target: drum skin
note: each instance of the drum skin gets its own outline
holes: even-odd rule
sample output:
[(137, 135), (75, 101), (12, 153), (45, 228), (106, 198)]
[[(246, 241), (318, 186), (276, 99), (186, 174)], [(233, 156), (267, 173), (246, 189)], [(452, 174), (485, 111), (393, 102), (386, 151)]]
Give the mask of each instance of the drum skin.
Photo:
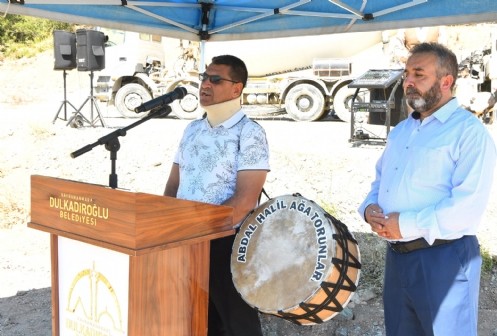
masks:
[(244, 300), (251, 306), (261, 312), (278, 316), (302, 325), (321, 323), (330, 319), (341, 311), (349, 301), (358, 283), (360, 271), (359, 251), (357, 243), (344, 224), (335, 219), (312, 201), (296, 194), (282, 196), (271, 199), (257, 208), (245, 219), (240, 227), (235, 240), (231, 257), (231, 266), (234, 285)]

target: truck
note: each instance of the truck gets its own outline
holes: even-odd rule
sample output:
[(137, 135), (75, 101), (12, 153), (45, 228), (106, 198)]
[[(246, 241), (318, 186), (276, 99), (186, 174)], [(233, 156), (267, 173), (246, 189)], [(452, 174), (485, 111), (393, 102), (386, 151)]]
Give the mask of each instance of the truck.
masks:
[(151, 99), (162, 95), (180, 86), (186, 87), (188, 94), (179, 101), (175, 101), (172, 108), (177, 117), (184, 119), (192, 119), (198, 116), (200, 112), (197, 95), (198, 87), (198, 73), (196, 69), (196, 57), (190, 53), (196, 48), (191, 48), (186, 41), (179, 40), (150, 34), (101, 28), (96, 28), (108, 36), (105, 46), (105, 68), (98, 72), (94, 79), (94, 95), (97, 100), (114, 106), (121, 115), (127, 118), (135, 118), (140, 116), (133, 110), (138, 106)]
[[(388, 58), (385, 54), (385, 34), (381, 32), (367, 32), (314, 36), (225, 42), (207, 41), (202, 52), (207, 64), (214, 55), (231, 54), (239, 57), (246, 62), (249, 72), (249, 78), (241, 99), (244, 106), (258, 114), (275, 113), (285, 113), (295, 121), (314, 121), (330, 116), (350, 122), (350, 104), (356, 90), (348, 88), (348, 84), (371, 67), (384, 68), (388, 66)], [(196, 119), (203, 113), (198, 102), (198, 90), (200, 83), (198, 76), (201, 59), (200, 43), (135, 32), (102, 29), (109, 38), (105, 48), (105, 68), (98, 73), (94, 85), (95, 96), (98, 100), (114, 106), (125, 117), (139, 117), (133, 110), (146, 101), (167, 93), (180, 86), (187, 88), (187, 96), (171, 104), (173, 114), (182, 119)], [(368, 99), (363, 94), (356, 95), (356, 100)]]
[[(468, 69), (469, 76), (477, 85), (477, 89), (469, 90), (463, 92), (461, 102), (466, 108), (472, 112), (485, 123), (492, 124), (495, 118), (495, 113), (497, 109), (497, 24), (489, 24), (484, 26), (484, 32), (479, 35), (488, 35), (487, 39), (483, 38), (479, 43), (475, 44), (469, 55), (465, 55), (459, 65), (460, 70), (464, 72), (464, 68)], [(458, 96), (457, 83), (456, 81), (456, 96)]]

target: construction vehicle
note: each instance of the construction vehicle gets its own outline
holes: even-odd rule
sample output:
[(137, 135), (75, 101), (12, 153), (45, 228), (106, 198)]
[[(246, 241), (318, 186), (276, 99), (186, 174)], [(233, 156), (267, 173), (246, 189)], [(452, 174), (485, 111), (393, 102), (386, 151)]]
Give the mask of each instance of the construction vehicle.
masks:
[(190, 48), (183, 46), (189, 41), (184, 41), (148, 34), (99, 28), (109, 37), (105, 47), (106, 68), (97, 73), (94, 85), (95, 97), (100, 101), (116, 107), (117, 111), (127, 118), (135, 118), (140, 116), (133, 110), (144, 102), (164, 94), (179, 86), (187, 87), (188, 93), (182, 100), (173, 102), (172, 107), (177, 117), (184, 119), (191, 119), (199, 115), (195, 112), (200, 110), (197, 97), (198, 85), (198, 73), (195, 69), (195, 59), (189, 52)]
[[(473, 113), (485, 123), (492, 124), (495, 118), (495, 114), (497, 106), (497, 25), (488, 25), (489, 38), (485, 43), (481, 43), (476, 50), (472, 50), (459, 64), (460, 73), (468, 75), (460, 77), (456, 83), (456, 94), (463, 106)], [(460, 81), (464, 84), (470, 82), (474, 83), (472, 89), (462, 86), (461, 90), (458, 90)]]
[[(388, 65), (384, 52), (383, 34), (379, 32), (368, 32), (304, 37), (222, 42), (206, 42), (203, 54), (207, 64), (214, 55), (232, 54), (244, 60), (249, 70), (249, 79), (242, 97), (242, 104), (262, 113), (286, 113), (295, 121), (314, 121), (329, 115), (350, 122), (350, 102), (356, 90), (346, 87), (352, 80), (372, 67), (383, 68)], [(124, 117), (139, 117), (133, 110), (146, 101), (172, 91), (178, 86), (184, 86), (188, 92), (187, 96), (171, 104), (173, 114), (182, 119), (197, 119), (202, 113), (197, 96), (200, 83), (198, 77), (200, 58), (199, 43), (133, 32), (102, 29), (109, 38), (106, 47), (106, 68), (99, 72), (95, 84), (95, 98), (115, 106)], [(359, 95), (356, 100), (365, 99)]]

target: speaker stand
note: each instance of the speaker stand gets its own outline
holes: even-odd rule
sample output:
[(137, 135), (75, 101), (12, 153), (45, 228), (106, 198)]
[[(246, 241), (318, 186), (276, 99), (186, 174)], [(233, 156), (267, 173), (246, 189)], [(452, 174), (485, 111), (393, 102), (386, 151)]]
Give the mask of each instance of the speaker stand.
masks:
[[(83, 126), (84, 122), (94, 127), (100, 120), (101, 126), (106, 127), (104, 120), (101, 113), (98, 105), (97, 100), (93, 95), (93, 78), (94, 76), (93, 71), (90, 71), (90, 94), (77, 111), (73, 115), (69, 120), (67, 126), (74, 122), (76, 127)], [(87, 119), (81, 112), (83, 108), (90, 101), (90, 119)], [(94, 107), (97, 113), (95, 117), (94, 113)]]
[[(63, 70), (63, 83), (64, 99), (61, 103), (61, 104), (52, 122), (54, 124), (57, 119), (61, 119), (65, 121), (67, 121), (67, 105), (70, 105), (75, 111), (77, 110), (75, 106), (67, 100), (66, 87), (66, 77), (67, 75), (66, 70)], [(64, 111), (64, 117), (63, 119), (59, 117), (60, 114), (62, 110), (63, 107)]]

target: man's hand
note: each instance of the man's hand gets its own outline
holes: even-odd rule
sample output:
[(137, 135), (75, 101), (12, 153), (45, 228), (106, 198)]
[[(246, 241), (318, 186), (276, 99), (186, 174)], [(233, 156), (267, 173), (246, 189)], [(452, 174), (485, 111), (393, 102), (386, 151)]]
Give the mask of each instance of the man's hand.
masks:
[(365, 216), (366, 222), (370, 224), (372, 231), (379, 235), (380, 237), (391, 240), (399, 239), (403, 238), (400, 232), (399, 221), (399, 213), (394, 212), (386, 215), (383, 213), (383, 209), (376, 204), (371, 204), (366, 208), (365, 212)]

